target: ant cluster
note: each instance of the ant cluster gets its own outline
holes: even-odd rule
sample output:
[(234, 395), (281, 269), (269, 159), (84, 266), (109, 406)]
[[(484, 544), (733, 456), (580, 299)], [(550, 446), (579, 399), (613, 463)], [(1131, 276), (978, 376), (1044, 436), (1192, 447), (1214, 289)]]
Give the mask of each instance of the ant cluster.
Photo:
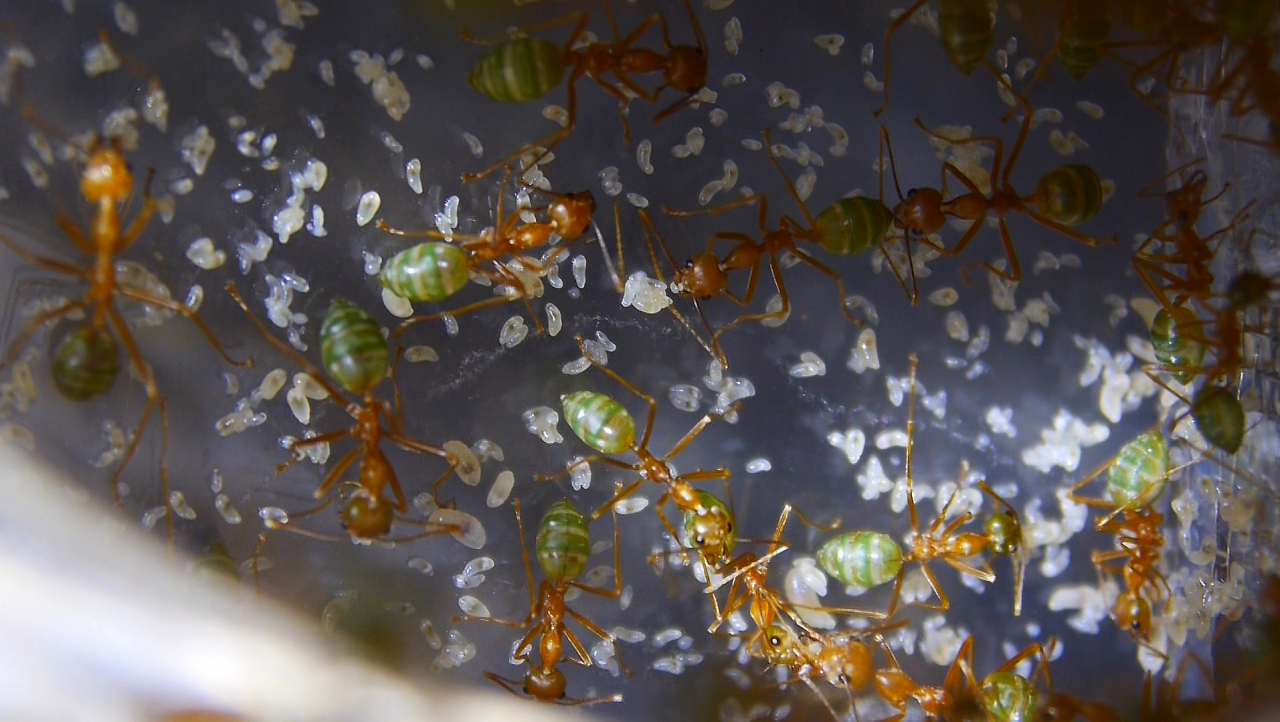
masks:
[[(241, 565), (219, 539), (205, 549), (214, 566), (271, 588), (269, 550), (286, 546), (283, 533), (355, 544), (369, 557), (447, 535), (469, 550), (484, 549), (516, 482), (522, 498), (511, 501), (529, 605), (522, 619), (501, 619), (474, 595), (461, 596), (447, 647), (424, 618), (434, 669), (461, 666), (478, 653), (462, 631), (483, 624), (516, 629), (509, 655), (516, 679), (488, 669), (483, 677), (514, 695), (562, 705), (629, 704), (632, 692), (579, 690), (569, 664), (633, 675), (618, 644), (646, 639), (645, 632), (603, 624), (574, 606), (582, 592), (627, 607), (638, 592), (623, 580), (623, 553), (648, 549), (648, 566), (696, 601), (708, 633), (699, 649), (737, 658), (729, 676), (759, 699), (788, 684), (802, 684), (831, 718), (1119, 719), (1125, 698), (1086, 699), (1055, 686), (1050, 666), (1074, 637), (1029, 630), (1030, 643), (1012, 644), (1014, 620), (1075, 608), (1077, 631), (1109, 615), (1138, 651), (1145, 714), (1164, 719), (1231, 705), (1274, 679), (1274, 669), (1217, 678), (1188, 635), (1212, 652), (1276, 563), (1263, 551), (1245, 571), (1230, 544), (1267, 546), (1250, 531), (1273, 499), (1272, 461), (1242, 462), (1260, 439), (1274, 447), (1274, 416), (1260, 372), (1280, 291), (1263, 205), (1239, 199), (1215, 157), (1193, 157), (1134, 192), (1082, 162), (1045, 166), (1033, 185), (1014, 182), (1015, 171), (1039, 160), (1036, 127), (1062, 121), (1059, 110), (1035, 107), (1057, 62), (1076, 81), (1114, 65), (1139, 110), (1183, 139), (1170, 109), (1191, 99), (1244, 125), (1264, 118), (1267, 137), (1221, 131), (1214, 140), (1274, 160), (1280, 77), (1272, 66), (1280, 12), (1274, 0), (1068, 0), (994, 5), (982, 0), (919, 0), (893, 16), (882, 36), (883, 81), (863, 76), (880, 99), (865, 134), (852, 136), (815, 105), (742, 140), (763, 155), (761, 184), (781, 175), (784, 199), (740, 187), (741, 197), (713, 206), (710, 198), (737, 185), (736, 163), (692, 204), (613, 203), (613, 245), (597, 223), (598, 200), (591, 190), (553, 191), (547, 173), (571, 159), (584, 132), (613, 132), (576, 93), (587, 78), (617, 105), (623, 147), (632, 144), (632, 109), (660, 106), (648, 127), (656, 135), (715, 101), (708, 68), (732, 62), (709, 43), (702, 25), (733, 0), (685, 1), (647, 14), (626, 33), (609, 2), (479, 39), (460, 26), (457, 52), (432, 73), (464, 77), (486, 117), (565, 89), (567, 106), (543, 113), (561, 127), (453, 183), (478, 207), (459, 220), (459, 201), (434, 185), (419, 208), (439, 208), (433, 226), (378, 217), (382, 195), (355, 181), (341, 191), (363, 250), (365, 276), (322, 287), (326, 306), (311, 355), (293, 295), (310, 292), (317, 245), (287, 265), (267, 266), (274, 239), (255, 225), (236, 247), (243, 279), (217, 281), (233, 314), (212, 326), (199, 313), (204, 291), (177, 302), (163, 283), (124, 278), (141, 239), (163, 235), (192, 179), (162, 173), (169, 192), (153, 197), (154, 168), (141, 181), (125, 157), (138, 146), (138, 115), (165, 134), (173, 83), (131, 54), (147, 50), (102, 29), (83, 58), (86, 74), (124, 76), (140, 107), (113, 111), (102, 132), (75, 138), (50, 119), (29, 79), (41, 68), (14, 20), (0, 70), (0, 99), (25, 131), (24, 170), (41, 194), (61, 161), (73, 161), (87, 222), (58, 212), (59, 237), (24, 242), (0, 232), (10, 255), (37, 272), (68, 277), (84, 288), (71, 298), (43, 299), (7, 340), (3, 413), (29, 406), (39, 338), (52, 337), (47, 364), (56, 391), (69, 403), (111, 398), (125, 358), (146, 396), (131, 432), (113, 441), (109, 493), (118, 507), (128, 501), (121, 473), (135, 460), (153, 416), (159, 416), (158, 504), (143, 517), (176, 547), (197, 515), (170, 480), (171, 372), (156, 372), (155, 336), (126, 318), (127, 303), (190, 319), (238, 380), (273, 358), (294, 369), (288, 409), (308, 428), (312, 401), (330, 401), (316, 419), (350, 418), (280, 439), (270, 470), (244, 470), (246, 492), (233, 500), (215, 470), (216, 509), (227, 528), (243, 529), (236, 499), (297, 498), (283, 485), (322, 465), (309, 508), (293, 512), (264, 504)], [(865, 502), (888, 492), (906, 527), (858, 503), (847, 479), (823, 495), (786, 489), (770, 537), (745, 534), (746, 507), (760, 508), (755, 481), (732, 478), (727, 428), (758, 416), (752, 382), (727, 375), (797, 345), (778, 325), (813, 323), (826, 350), (857, 333), (850, 369), (879, 370), (876, 305), (918, 324), (922, 282), (987, 234), (998, 238), (1003, 257), (955, 268), (965, 286), (982, 273), (1018, 344), (1032, 322), (1041, 346), (1053, 299), (1016, 306), (1029, 230), (1075, 242), (1088, 264), (1125, 256), (1134, 288), (1153, 297), (1119, 302), (1112, 329), (1134, 308), (1147, 326), (1117, 355), (1078, 335), (1075, 343), (1107, 370), (1099, 411), (1112, 422), (1159, 395), (1158, 419), (1090, 473), (1076, 479), (1082, 448), (1107, 438), (1065, 411), (1023, 460), (1025, 506), (1015, 506), (1020, 486), (977, 469), (1005, 464), (989, 434), (963, 434), (941, 423), (947, 397), (925, 395), (916, 379), (926, 342), (907, 358), (906, 378), (887, 380), (895, 407), (906, 397), (905, 431), (886, 429), (875, 439), (879, 450), (901, 448), (902, 481), (894, 483), (872, 455), (857, 478)], [(462, 434), (462, 409), (445, 404), (429, 419), (426, 402), (481, 375), (493, 358), (461, 357), (448, 385), (421, 381), (417, 368), (441, 355), (416, 340), (441, 328), (450, 338), (513, 304), (498, 351), (540, 376), (478, 381), (501, 415), (488, 429), (523, 421), (546, 445), (560, 443), (560, 416), (590, 454), (567, 459), (530, 452), (528, 469), (498, 473), (484, 512), (446, 484), (479, 485), (485, 462), (506, 460), (496, 442), (431, 441), (443, 426)], [(304, 227), (316, 240), (328, 235), (320, 201), (329, 172), (313, 142), (285, 161), (274, 154), (279, 138), (232, 115), (237, 173), (281, 172), (287, 183), (262, 204), (281, 248)], [(981, 70), (1006, 115), (985, 133), (911, 120), (919, 135), (895, 156), (888, 120), (910, 84), (943, 85)], [(297, 48), (282, 32), (320, 22), (310, 2), (276, 0), (280, 29), (255, 19), (267, 58), (253, 72), (233, 31), (207, 45), (258, 88), (291, 67)], [(809, 208), (821, 155), (777, 140), (819, 128), (832, 135), (831, 160), (857, 151), (874, 160), (878, 194), (854, 193)], [(665, 450), (655, 389), (687, 362), (704, 366), (717, 402)], [(953, 482), (917, 482), (917, 397), (935, 420), (918, 423), (971, 441)], [(351, 50), (356, 75), (396, 122), (411, 106), (394, 58)], [(892, 68), (895, 38), (924, 31), (933, 28), (951, 65), (914, 78)], [(274, 368), (216, 429), (227, 437), (263, 424), (290, 371)], [(1099, 510), (1085, 583), (1053, 589), (1027, 579), (1034, 557), (1044, 578), (1063, 573), (1068, 540), (1088, 528), (1088, 508)], [(1009, 588), (981, 602), (992, 621), (974, 633), (945, 626), (956, 593), (945, 565), (970, 589)], [(948, 312), (948, 336), (969, 346), (945, 364), (973, 380), (985, 374), (990, 329), (971, 339), (964, 314)], [(1162, 195), (1164, 214), (1124, 249), (1111, 206), (1129, 210)], [(1013, 62), (1017, 39), (992, 52), (1007, 24), (1053, 35), (1040, 58)], [(214, 147), (207, 126), (194, 124), (179, 145), (185, 164), (202, 177)], [(423, 164), (387, 131), (380, 135), (412, 193), (423, 195)], [(823, 434), (840, 414), (867, 423), (876, 414), (830, 390), (803, 392), (825, 402)], [(472, 559), (454, 583), (470, 590), (499, 562), (515, 567), (514, 540), (505, 540), (506, 557)], [(780, 410), (768, 422), (783, 452), (803, 448), (801, 421)], [(598, 330), (606, 322), (663, 339), (647, 356)], [(901, 187), (897, 157), (939, 172), (939, 186)], [(680, 651), (650, 668), (676, 673), (705, 659), (680, 630)], [(227, 260), (207, 236), (191, 243), (186, 257), (211, 272)], [(579, 355), (556, 374), (543, 363), (569, 326)], [(856, 258), (894, 276), (876, 303), (848, 291), (873, 287)], [(571, 312), (544, 300), (572, 256)], [(826, 373), (821, 357), (806, 351), (789, 371), (795, 385)], [(610, 470), (612, 494), (583, 511), (593, 468)], [(864, 456), (864, 431), (827, 435), (856, 465)], [(1190, 530), (1205, 499), (1220, 517), (1195, 549)], [(676, 407), (703, 411), (699, 388), (667, 384)], [(764, 90), (771, 106), (799, 108), (798, 92), (776, 82)], [(523, 513), (553, 495), (533, 534), (536, 582)], [(651, 505), (658, 523), (625, 535), (620, 520)], [(1031, 273), (1079, 264), (1080, 257), (1042, 252)], [(702, 225), (715, 226), (682, 265), (675, 248)], [(600, 290), (587, 298), (586, 253), (601, 253)], [(137, 35), (139, 16), (120, 2), (113, 18), (124, 35)], [(1113, 289), (1088, 281), (1072, 301), (1097, 305)], [(932, 679), (907, 658), (917, 646), (946, 671)], [(992, 406), (986, 424), (1012, 438), (1011, 412)], [(724, 27), (730, 57), (746, 42), (737, 16)], [(519, 358), (530, 318), (545, 354)], [(1088, 147), (1055, 130), (1049, 144), (1065, 156)], [(1239, 637), (1263, 648), (1276, 642), (1267, 622)], [(823, 605), (831, 579), (860, 601)], [(672, 155), (698, 155), (706, 141), (700, 127)], [(950, 286), (926, 295), (928, 305), (953, 306), (959, 295)], [(620, 344), (641, 361), (636, 375), (617, 371)], [(797, 282), (802, 266), (817, 274), (827, 300)], [(617, 167), (599, 174), (605, 194), (620, 195)], [(613, 538), (592, 545), (592, 526), (608, 516)], [(428, 121), (441, 136), (451, 131), (442, 102)], [(647, 138), (635, 150), (641, 172), (654, 173)], [(26, 427), (5, 421), (5, 436), (35, 444)], [(1204, 81), (1185, 68), (1206, 56), (1215, 68)], [(225, 185), (238, 205), (255, 198), (239, 181)], [(1064, 518), (1047, 521), (1040, 503), (1056, 497)], [(844, 36), (820, 35), (817, 44), (837, 56)], [(770, 567), (789, 554), (794, 563), (781, 584)], [(613, 548), (613, 564), (588, 569), (592, 555)], [(319, 61), (320, 80), (335, 86), (333, 63)], [(324, 119), (310, 114), (306, 124), (324, 141)], [(786, 532), (792, 516), (806, 529), (803, 541)], [(527, 139), (524, 124), (511, 122), (503, 134)], [(429, 573), (434, 563), (415, 555), (409, 566)], [(399, 321), (382, 323), (373, 296)], [(608, 40), (587, 30), (603, 15)], [(1184, 700), (1196, 683), (1211, 700)], [(941, 163), (918, 162), (925, 144)], [(627, 406), (644, 402), (643, 425)], [(806, 168), (793, 181), (784, 161)], [(690, 567), (697, 586), (673, 573)], [(1105, 476), (1105, 495), (1086, 491)], [(746, 79), (729, 73), (723, 92)]]

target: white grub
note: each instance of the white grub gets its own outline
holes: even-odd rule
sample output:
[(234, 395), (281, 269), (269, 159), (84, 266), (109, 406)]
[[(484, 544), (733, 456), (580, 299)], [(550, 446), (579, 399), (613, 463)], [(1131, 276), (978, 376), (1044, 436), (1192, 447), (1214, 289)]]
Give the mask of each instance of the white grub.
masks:
[(728, 87), (744, 83), (746, 80), (745, 74), (738, 72), (734, 73), (731, 73), (724, 76), (721, 81), (722, 87)]
[(521, 343), (527, 336), (529, 332), (529, 328), (525, 323), (523, 317), (518, 315), (513, 315), (504, 324), (500, 330), (499, 339), (500, 345), (508, 349), (513, 348)]
[(632, 192), (628, 192), (626, 198), (634, 206), (638, 208), (648, 208), (649, 202), (647, 198), (639, 194)]
[(608, 166), (599, 171), (597, 175), (601, 182), (602, 188), (608, 196), (615, 197), (621, 193), (623, 188), (619, 180), (619, 169), (615, 166)]
[(433, 59), (425, 54), (417, 54), (415, 57), (415, 61), (421, 69), (428, 70), (435, 67)]
[(176, 515), (185, 520), (195, 520), (197, 517), (195, 510), (190, 507), (182, 491), (174, 491), (170, 493), (169, 502), (170, 507)]
[(745, 472), (752, 474), (767, 472), (772, 469), (771, 461), (764, 457), (757, 457), (747, 461), (745, 465)]
[(861, 458), (865, 448), (866, 438), (865, 434), (860, 428), (852, 427), (845, 432), (833, 431), (827, 434), (826, 439), (829, 444), (845, 453), (850, 464), (856, 464)]
[(701, 389), (695, 386), (687, 384), (678, 384), (670, 386), (668, 394), (672, 405), (683, 411), (692, 412), (697, 411), (700, 406), (702, 394)]
[(1105, 113), (1104, 109), (1099, 105), (1087, 100), (1078, 100), (1075, 106), (1084, 114), (1095, 120), (1100, 120), (1104, 117)]
[(513, 472), (509, 470), (504, 470), (498, 474), (490, 490), (486, 499), (486, 505), (490, 508), (496, 508), (504, 504), (509, 497), (513, 488), (515, 478)]
[(529, 433), (537, 435), (545, 444), (557, 444), (563, 442), (563, 438), (558, 431), (559, 413), (549, 407), (540, 406), (523, 411), (522, 418)]
[(797, 194), (802, 201), (807, 199), (812, 192), (816, 183), (817, 179), (816, 171), (811, 167), (806, 167), (800, 176), (796, 178), (794, 183)]
[(401, 153), (404, 149), (401, 143), (388, 132), (382, 131), (380, 135), (382, 141), (385, 147), (393, 153)]
[(863, 84), (869, 91), (877, 93), (884, 91), (884, 84), (876, 78), (875, 74), (870, 70), (864, 71), (863, 80)]
[(654, 278), (649, 278), (644, 271), (637, 271), (630, 275), (625, 284), (621, 303), (622, 307), (632, 307), (646, 314), (656, 314), (672, 304), (672, 300), (667, 294), (667, 285)]
[(649, 175), (653, 173), (654, 169), (651, 163), (652, 144), (649, 139), (643, 139), (637, 146), (636, 156), (638, 166), (645, 174)]
[(215, 248), (211, 239), (204, 237), (192, 242), (186, 253), (188, 259), (198, 267), (204, 270), (216, 269), (224, 264), (227, 258), (226, 253)]
[(956, 341), (965, 342), (970, 339), (969, 327), (966, 316), (961, 311), (949, 311), (945, 318), (944, 324), (948, 337)]
[(1091, 585), (1063, 586), (1055, 588), (1050, 597), (1047, 606), (1050, 611), (1079, 610), (1076, 614), (1067, 619), (1068, 626), (1083, 634), (1097, 634), (1100, 630), (1100, 623), (1108, 617), (1114, 598), (1119, 594), (1114, 581), (1106, 579), (1101, 590)]
[(459, 528), (451, 533), (454, 539), (466, 547), (477, 550), (482, 549), (486, 542), (486, 534), (483, 525), (473, 516), (464, 512), (452, 509), (437, 509), (430, 514), (429, 523), (439, 525), (451, 525)]
[(1059, 129), (1055, 128), (1049, 133), (1049, 140), (1050, 144), (1060, 155), (1069, 156), (1075, 152), (1075, 147), (1066, 138)]
[(770, 328), (775, 328), (781, 326), (789, 319), (791, 310), (789, 307), (784, 315), (774, 315), (783, 312), (783, 303), (780, 294), (774, 294), (766, 305), (765, 312), (771, 316), (760, 319), (761, 325)]
[[(741, 24), (738, 18), (734, 15), (726, 24), (724, 28), (724, 44), (727, 52), (732, 55), (737, 55), (740, 44), (743, 38)], [(724, 5), (727, 7), (728, 3)]]
[(945, 287), (932, 292), (927, 299), (932, 304), (942, 307), (948, 307), (955, 304), (958, 300), (958, 293), (953, 287)]
[(198, 311), (204, 300), (204, 291), (202, 286), (198, 284), (193, 284), (189, 290), (184, 305), (193, 311)]
[(308, 115), (306, 119), (310, 128), (318, 139), (323, 139), (325, 136), (325, 127), (322, 120), (317, 115)]
[(862, 66), (870, 67), (874, 61), (875, 50), (873, 42), (867, 42), (863, 47), (861, 51), (860, 59)]
[(238, 400), (234, 411), (215, 422), (215, 429), (219, 435), (225, 437), (265, 423), (268, 416), (264, 413), (255, 413), (248, 400), (243, 398)]
[(794, 378), (806, 378), (825, 375), (826, 371), (826, 366), (822, 359), (815, 354), (807, 351), (800, 354), (800, 363), (792, 366), (789, 370), (789, 374)]
[(581, 457), (575, 457), (565, 466), (570, 475), (571, 487), (576, 491), (581, 491), (590, 488), (592, 480), (592, 472), (590, 464)]
[(579, 254), (574, 256), (571, 262), (572, 272), (576, 286), (580, 289), (585, 288), (586, 282), (586, 272), (587, 260), (584, 256)]
[(837, 56), (845, 40), (842, 34), (823, 34), (815, 37), (814, 41), (817, 46), (827, 51), (830, 56)]
[(884, 450), (896, 447), (905, 448), (908, 442), (908, 437), (905, 430), (893, 428), (881, 431), (876, 436), (874, 442), (877, 449)]
[(708, 120), (713, 127), (719, 127), (727, 121), (728, 117), (728, 112), (720, 108), (715, 108), (708, 113)]
[(645, 509), (649, 504), (649, 499), (639, 496), (632, 496), (615, 503), (614, 508), (619, 515), (628, 515), (637, 513)]
[(379, 210), (381, 201), (380, 196), (376, 191), (367, 191), (360, 198), (357, 206), (356, 221), (358, 225), (362, 227), (368, 224), (373, 218)]
[(183, 177), (172, 181), (169, 186), (170, 191), (179, 196), (189, 194), (194, 188), (194, 181), (188, 178)]
[(545, 311), (547, 318), (547, 326), (548, 334), (552, 337), (557, 336), (560, 332), (563, 324), (561, 312), (555, 304), (550, 302), (546, 304)]
[(483, 156), (484, 149), (482, 144), (478, 138), (469, 132), (464, 132), (463, 137), (466, 142), (471, 153), (475, 158), (479, 158)]
[(568, 126), (568, 122), (569, 118), (567, 110), (560, 106), (556, 105), (548, 105), (543, 108), (542, 115), (546, 119), (556, 123), (563, 128)]
[(1041, 431), (1039, 445), (1025, 449), (1021, 456), (1023, 463), (1044, 473), (1048, 473), (1054, 466), (1058, 466), (1069, 472), (1074, 472), (1078, 467), (1080, 460), (1082, 447), (1094, 445), (1109, 438), (1109, 428), (1104, 424), (1088, 425), (1064, 409), (1060, 409), (1053, 419), (1052, 426)]
[(895, 487), (895, 482), (888, 478), (878, 457), (872, 454), (863, 469), (856, 477), (856, 482), (862, 490), (861, 495), (864, 500), (875, 500), (882, 494), (892, 491)]
[(208, 161), (216, 147), (216, 142), (205, 125), (200, 125), (191, 133), (183, 138), (181, 142), (181, 154), (183, 161), (189, 165), (197, 176), (203, 176), (207, 167)]
[(477, 486), (481, 480), (481, 465), (474, 453), (465, 443), (457, 440), (451, 440), (444, 443), (442, 447), (445, 452), (453, 457), (456, 462), (455, 472), (460, 480), (468, 486)]
[(1012, 407), (1002, 407), (992, 406), (987, 410), (984, 420), (991, 429), (993, 433), (1003, 435), (1012, 438), (1016, 436), (1018, 430), (1011, 423), (1013, 412)]
[(385, 60), (378, 54), (371, 55), (364, 51), (356, 50), (349, 54), (350, 59), (355, 63), (354, 72), (364, 84), (371, 85), (372, 94), (376, 102), (383, 106), (387, 113), (393, 120), (400, 121), (409, 109), (411, 100), (406, 88), (395, 72), (386, 70)]
[(837, 621), (830, 613), (820, 610), (822, 597), (827, 593), (827, 576), (818, 566), (815, 559), (806, 555), (794, 559), (784, 579), (784, 593), (788, 602), (795, 606), (796, 613), (811, 627), (825, 630), (834, 629)]
[(119, 58), (113, 51), (110, 45), (105, 42), (99, 41), (85, 50), (83, 58), (83, 66), (85, 74), (90, 78), (106, 73), (111, 72), (119, 68), (121, 63)]
[(242, 522), (242, 516), (232, 503), (229, 497), (224, 493), (218, 493), (215, 498), (215, 508), (223, 520), (226, 524), (236, 525)]
[(718, 178), (707, 183), (701, 190), (698, 196), (698, 204), (704, 206), (708, 205), (715, 195), (723, 189), (723, 181)]
[(250, 190), (241, 188), (234, 191), (231, 195), (231, 200), (238, 204), (242, 204), (247, 203), (254, 198), (254, 193)]
[(878, 370), (880, 366), (875, 330), (870, 328), (865, 328), (860, 333), (851, 351), (847, 366), (857, 374), (861, 374), (869, 369)]
[(466, 615), (477, 618), (487, 618), (491, 616), (488, 607), (474, 596), (465, 595), (459, 598), (458, 603), (460, 610)]

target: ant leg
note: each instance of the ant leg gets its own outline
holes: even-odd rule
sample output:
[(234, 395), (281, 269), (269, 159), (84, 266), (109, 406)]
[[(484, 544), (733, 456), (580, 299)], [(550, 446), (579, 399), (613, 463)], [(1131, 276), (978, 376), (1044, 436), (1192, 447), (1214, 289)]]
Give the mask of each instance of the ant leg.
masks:
[(884, 38), (884, 47), (885, 63), (883, 85), (883, 94), (884, 98), (881, 105), (873, 112), (873, 116), (877, 118), (885, 111), (889, 100), (891, 50), (891, 41), (894, 34), (927, 3), (927, 0), (918, 0), (893, 21), (887, 29)]
[(233, 282), (228, 282), (225, 288), (269, 344), (285, 355), (311, 377), (312, 381), (323, 387), (335, 401), (343, 407), (351, 406), (351, 402), (335, 385), (330, 382), (322, 372), (296, 350), (273, 335), (258, 317), (252, 313)]
[(731, 211), (749, 205), (757, 203), (761, 200), (761, 196), (752, 194), (718, 206), (689, 210), (677, 210), (664, 205), (662, 210), (664, 214), (676, 217), (689, 217), (701, 215), (714, 215)]
[[(47, 270), (73, 276), (85, 276), (87, 271), (77, 266), (32, 252), (4, 234), (0, 234), (0, 242), (23, 261), (27, 263)], [(96, 250), (91, 248), (86, 251), (90, 255), (96, 255)], [(81, 245), (78, 241), (76, 245)]]
[(570, 38), (569, 45), (571, 46), (585, 26), (587, 16), (585, 12), (577, 11), (561, 17), (539, 23), (516, 28), (500, 36), (488, 39), (479, 39), (474, 37), (465, 28), (461, 32), (461, 38), (474, 44), (484, 46), (501, 44), (531, 33), (540, 32), (576, 22), (579, 26)]
[[(290, 445), (289, 449), (291, 452), (300, 447), (315, 445), (323, 443), (329, 443), (350, 435), (350, 429), (341, 429), (301, 440), (296, 440)], [(296, 455), (275, 467), (275, 473), (279, 475), (299, 461)]]
[(952, 558), (947, 557), (942, 560), (949, 565), (959, 573), (968, 575), (975, 578), (988, 583), (994, 582), (995, 578), (994, 572), (989, 569), (984, 569), (976, 567)]
[(932, 590), (939, 600), (936, 604), (921, 602), (918, 604), (924, 608), (937, 611), (945, 611), (949, 609), (949, 600), (943, 591), (936, 577), (932, 571), (922, 559), (920, 565), (926, 579)]
[(149, 305), (165, 309), (178, 314), (193, 322), (223, 359), (229, 364), (238, 368), (253, 368), (253, 357), (248, 357), (242, 361), (232, 359), (214, 334), (212, 330), (198, 313), (184, 304), (169, 299), (165, 299), (140, 290), (124, 286), (116, 285), (115, 292), (127, 298)]
[(258, 541), (256, 545), (254, 553), (251, 558), (250, 567), (256, 594), (260, 604), (262, 600), (262, 595), (260, 581), (260, 573), (259, 562), (262, 556), (268, 537), (267, 532), (261, 532), (258, 537)]
[[(1142, 198), (1150, 198), (1164, 195), (1164, 192), (1156, 190), (1157, 186), (1174, 176), (1179, 175), (1185, 170), (1206, 161), (1205, 157), (1201, 157), (1174, 168), (1154, 180), (1147, 186), (1138, 191), (1138, 196)], [(1186, 186), (1188, 183), (1183, 183), (1180, 189)]]
[(1118, 240), (1118, 235), (1114, 234), (1107, 238), (1097, 238), (1086, 235), (1070, 227), (1046, 217), (1035, 211), (1028, 210), (1027, 215), (1033, 220), (1050, 229), (1074, 239), (1090, 247), (1095, 247), (1104, 242), (1114, 245)]
[(84, 309), (88, 304), (87, 300), (81, 299), (66, 303), (56, 308), (42, 312), (31, 318), (22, 328), (10, 343), (8, 349), (0, 363), (0, 368), (5, 368), (12, 364), (22, 352), (34, 334), (51, 322), (68, 315), (77, 310)]
[[(132, 363), (141, 377), (146, 391), (147, 398), (134, 433), (127, 448), (111, 478), (111, 489), (114, 502), (118, 508), (122, 505), (118, 485), (121, 474), (135, 453), (140, 442), (147, 423), (161, 396), (155, 380), (153, 371), (141, 353), (123, 318), (113, 305), (107, 303), (104, 307)], [(166, 515), (174, 513), (167, 498), (162, 500)]]
[[(998, 215), (1000, 235), (1003, 248), (1010, 263), (1010, 271), (1005, 271), (988, 262), (982, 262), (975, 265), (1011, 283), (1019, 283), (1022, 276), (1019, 262), (1007, 226), (1005, 215)], [(967, 269), (973, 266), (967, 266), (961, 268), (961, 275), (966, 284), (970, 282)], [(974, 226), (981, 222), (977, 221)]]
[[(56, 223), (81, 251), (90, 256), (96, 256), (97, 250), (95, 244), (88, 239), (80, 228), (65, 212), (58, 212), (55, 217)], [(81, 272), (78, 268), (75, 272)]]
[(781, 308), (777, 311), (745, 314), (722, 327), (716, 333), (715, 338), (717, 342), (722, 334), (739, 325), (751, 321), (762, 321), (772, 319), (785, 319), (789, 316), (791, 308), (789, 298), (780, 268), (775, 257), (770, 254), (769, 261), (769, 268), (781, 301)]
[(313, 499), (320, 499), (325, 497), (342, 475), (360, 456), (359, 450), (353, 450), (340, 459), (313, 494)]
[[(388, 234), (408, 238), (423, 238), (428, 237), (447, 241), (449, 239), (437, 230), (433, 229), (429, 229), (417, 231), (412, 231), (400, 229), (387, 224), (385, 220), (380, 219), (376, 224), (378, 229)], [(478, 241), (483, 240), (478, 236), (474, 236), (458, 233), (454, 233), (451, 237), (455, 240), (462, 239), (464, 242), (473, 240)]]
[(865, 324), (853, 315), (845, 301), (846, 295), (842, 281), (836, 271), (822, 262), (803, 253), (796, 253), (798, 258), (825, 275), (835, 283), (841, 310), (848, 320), (861, 328)]

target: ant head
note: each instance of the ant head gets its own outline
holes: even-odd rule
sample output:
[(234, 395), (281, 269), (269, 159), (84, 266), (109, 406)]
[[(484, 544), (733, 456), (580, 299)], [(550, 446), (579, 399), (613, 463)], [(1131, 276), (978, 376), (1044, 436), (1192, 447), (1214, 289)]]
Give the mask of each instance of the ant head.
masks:
[(590, 225), (592, 216), (596, 209), (596, 203), (590, 191), (585, 191), (578, 193), (570, 193), (558, 199), (548, 207), (548, 216), (557, 233), (565, 240), (571, 241), (581, 235)]
[(708, 73), (706, 56), (701, 48), (686, 46), (674, 46), (669, 53), (669, 64), (664, 74), (665, 84), (683, 93), (692, 95), (706, 86)]
[(91, 203), (96, 204), (105, 199), (117, 203), (122, 203), (129, 198), (133, 190), (133, 177), (122, 151), (115, 143), (99, 143), (91, 150), (81, 175), (81, 194)]
[(722, 292), (727, 285), (728, 278), (721, 266), (718, 258), (712, 252), (704, 252), (686, 262), (685, 267), (675, 272), (672, 282), (672, 291), (685, 297), (704, 298), (711, 298)]
[(909, 231), (927, 235), (939, 231), (945, 224), (946, 216), (943, 210), (943, 195), (937, 188), (910, 188), (906, 197), (893, 209), (894, 226)]
[(1141, 639), (1147, 639), (1151, 624), (1151, 612), (1149, 604), (1143, 599), (1137, 591), (1129, 591), (1119, 596), (1113, 611), (1117, 626), (1126, 631), (1133, 637)]
[(536, 700), (543, 702), (554, 702), (564, 698), (566, 689), (566, 679), (559, 669), (553, 668), (549, 670), (531, 669), (525, 678), (524, 691)]
[(1000, 555), (1011, 554), (1017, 550), (1021, 541), (1021, 530), (1019, 522), (1009, 512), (1001, 511), (993, 514), (986, 520), (984, 528), (987, 535), (990, 539), (990, 547), (993, 553)]
[[(698, 511), (686, 511), (685, 532), (688, 543), (705, 558), (717, 564), (731, 555), (735, 542), (733, 517), (719, 500), (712, 497), (714, 504), (703, 503)], [(699, 491), (699, 497), (710, 497), (711, 495)]]
[(389, 533), (393, 518), (393, 507), (389, 502), (377, 499), (359, 492), (346, 505), (340, 513), (342, 521), (352, 536), (361, 539), (380, 539)]
[(787, 664), (788, 660), (797, 645), (797, 641), (794, 633), (784, 625), (776, 623), (767, 627), (764, 634), (762, 648), (762, 655), (772, 664)]

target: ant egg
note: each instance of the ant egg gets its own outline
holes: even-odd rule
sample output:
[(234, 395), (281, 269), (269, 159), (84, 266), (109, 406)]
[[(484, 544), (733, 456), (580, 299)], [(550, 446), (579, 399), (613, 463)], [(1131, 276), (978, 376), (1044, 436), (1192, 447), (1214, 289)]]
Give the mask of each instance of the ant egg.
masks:
[(502, 505), (508, 499), (513, 488), (515, 478), (513, 472), (504, 469), (496, 478), (486, 499), (486, 505), (490, 508), (496, 508)]

